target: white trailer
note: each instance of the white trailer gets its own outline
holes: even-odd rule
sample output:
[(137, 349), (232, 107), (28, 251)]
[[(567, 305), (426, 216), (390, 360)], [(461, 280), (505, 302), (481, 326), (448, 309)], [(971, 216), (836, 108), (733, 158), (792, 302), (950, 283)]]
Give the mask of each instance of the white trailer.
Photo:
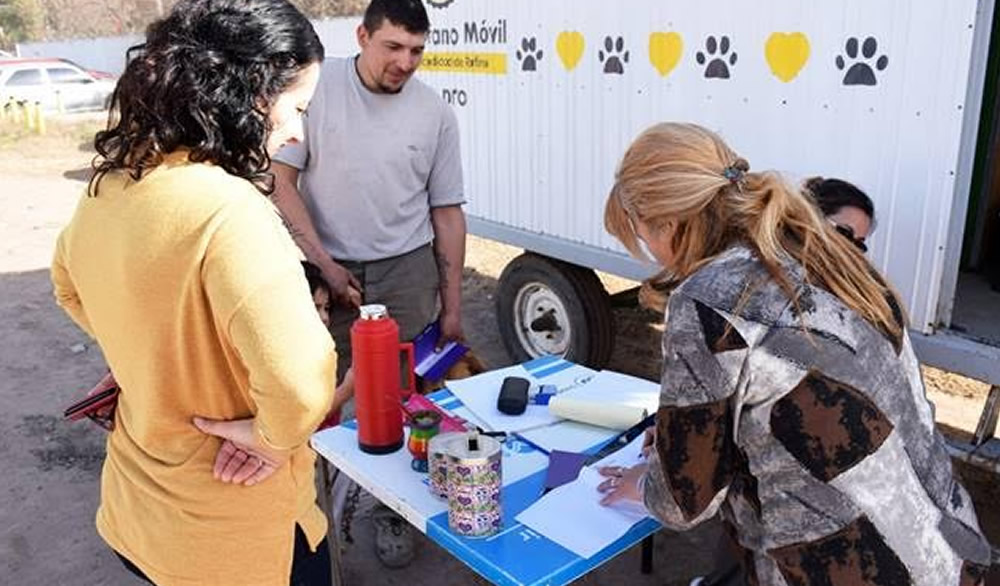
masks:
[(971, 300), (957, 295), (971, 194), (988, 194), (992, 185), (972, 182), (977, 150), (989, 152), (979, 135), (994, 6), (992, 0), (911, 0), (814, 2), (807, 0), (718, 1), (707, 3), (631, 0), (612, 3), (593, 0), (426, 0), (432, 22), (421, 77), (454, 105), (461, 124), (471, 232), (528, 250), (505, 270), (498, 297), (499, 323), (508, 348), (517, 359), (555, 352), (583, 362), (600, 363), (609, 356), (613, 331), (608, 299), (591, 269), (642, 280), (651, 270), (632, 259), (603, 230), (603, 204), (625, 146), (645, 127), (662, 120), (694, 121), (718, 131), (757, 169), (776, 168), (795, 178), (817, 175), (845, 178), (862, 186), (875, 200), (879, 225), (872, 239), (871, 258), (893, 281), (909, 308), (915, 343), (925, 362), (1000, 385), (1000, 332), (1000, 293), (989, 292), (985, 279), (977, 289), (980, 306), (965, 312), (994, 318), (996, 326), (972, 319), (964, 333), (951, 327)]

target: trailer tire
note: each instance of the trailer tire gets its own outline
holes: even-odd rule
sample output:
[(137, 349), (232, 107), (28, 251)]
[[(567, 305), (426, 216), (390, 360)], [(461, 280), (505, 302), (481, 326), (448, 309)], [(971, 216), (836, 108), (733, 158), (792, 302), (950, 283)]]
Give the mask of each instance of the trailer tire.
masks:
[(496, 312), (500, 335), (510, 357), (519, 363), (546, 355), (560, 355), (568, 360), (596, 368), (605, 367), (611, 356), (614, 345), (615, 327), (609, 296), (600, 281), (592, 270), (537, 254), (527, 252), (510, 262), (500, 276), (496, 299)]

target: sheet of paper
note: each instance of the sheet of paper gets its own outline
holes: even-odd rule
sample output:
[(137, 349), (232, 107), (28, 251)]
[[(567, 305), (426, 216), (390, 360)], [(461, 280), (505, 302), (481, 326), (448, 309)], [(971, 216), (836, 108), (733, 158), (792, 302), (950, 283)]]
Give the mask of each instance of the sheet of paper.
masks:
[(524, 438), (547, 451), (560, 450), (570, 452), (583, 452), (604, 444), (619, 433), (612, 429), (566, 420), (546, 427), (525, 431), (520, 433)]
[(550, 453), (544, 488), (550, 490), (573, 481), (577, 478), (587, 459), (587, 455), (575, 452), (555, 451)]
[[(599, 372), (581, 365), (574, 364), (567, 368), (558, 368), (567, 364), (567, 362), (561, 360), (547, 367), (536, 368), (527, 372), (545, 384), (553, 385), (557, 388), (559, 392), (567, 392), (583, 385), (590, 381)], [(550, 372), (555, 366), (556, 372)]]
[[(624, 535), (629, 529), (648, 515), (641, 503), (621, 503), (607, 508), (599, 504), (601, 496), (596, 487), (604, 480), (596, 470), (601, 466), (631, 466), (641, 461), (637, 454), (642, 442), (642, 438), (636, 438), (634, 449), (627, 447), (592, 466), (583, 469), (578, 479), (554, 490), (517, 516), (518, 521), (585, 559), (591, 557)], [(573, 519), (573, 523), (567, 523), (565, 519)]]
[(484, 429), (491, 431), (518, 432), (550, 425), (561, 419), (550, 413), (547, 406), (530, 404), (522, 415), (513, 416), (502, 413), (495, 407), (503, 379), (510, 376), (525, 378), (535, 387), (540, 382), (533, 377), (522, 366), (518, 365), (488, 372), (464, 379), (447, 381), (446, 386), (483, 424)]
[(630, 467), (642, 462), (641, 449), (644, 437), (640, 435), (633, 442), (595, 464), (583, 469), (576, 481), (561, 486), (552, 491), (517, 516), (516, 520), (583, 558), (590, 558), (623, 536), (629, 529), (648, 515), (641, 503), (623, 503), (605, 507), (599, 503), (602, 496), (596, 488), (605, 479), (596, 471), (603, 466), (617, 466)]
[(574, 421), (621, 430), (626, 429), (639, 422), (648, 414), (656, 411), (659, 405), (660, 384), (654, 382), (612, 371), (605, 370), (598, 373), (585, 383), (551, 399), (549, 409), (553, 415)]

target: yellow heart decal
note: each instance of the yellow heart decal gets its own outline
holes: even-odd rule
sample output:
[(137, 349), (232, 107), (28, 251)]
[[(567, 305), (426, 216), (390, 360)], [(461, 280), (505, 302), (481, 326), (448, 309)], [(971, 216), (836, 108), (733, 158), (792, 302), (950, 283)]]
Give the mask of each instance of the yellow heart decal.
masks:
[(665, 32), (655, 32), (650, 35), (649, 42), (649, 57), (652, 64), (661, 76), (666, 76), (676, 67), (680, 60), (683, 52), (683, 41), (681, 35), (675, 32), (663, 33)]
[(584, 37), (581, 33), (574, 31), (565, 31), (558, 35), (556, 43), (556, 50), (563, 64), (567, 71), (572, 71), (579, 63), (584, 53), (585, 43)]
[(793, 33), (774, 33), (768, 38), (765, 48), (765, 56), (773, 74), (783, 82), (789, 82), (797, 76), (804, 67), (810, 56), (810, 47), (808, 39), (803, 33), (797, 32)]

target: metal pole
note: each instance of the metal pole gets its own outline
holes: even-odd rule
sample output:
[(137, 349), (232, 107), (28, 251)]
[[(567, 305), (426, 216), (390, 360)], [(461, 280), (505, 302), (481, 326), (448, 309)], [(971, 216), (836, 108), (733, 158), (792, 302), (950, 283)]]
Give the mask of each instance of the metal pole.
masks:
[(641, 566), (640, 570), (643, 575), (650, 575), (653, 570), (654, 534), (651, 534), (641, 541)]
[(20, 116), (25, 129), (29, 132), (33, 130), (33, 117), (30, 103), (26, 101), (22, 101), (18, 103), (19, 107)]
[(973, 441), (973, 445), (978, 447), (994, 437), (998, 420), (1000, 416), (1000, 385), (993, 385), (990, 390), (975, 432)]
[(316, 469), (319, 493), (318, 497), (319, 505), (326, 515), (328, 520), (328, 526), (327, 541), (330, 552), (331, 566), (331, 572), (333, 580), (333, 586), (345, 586), (345, 577), (343, 567), (343, 559), (341, 551), (340, 528), (340, 517), (334, 509), (335, 504), (332, 493), (333, 485), (340, 473), (337, 469), (333, 468), (325, 458), (318, 456)]
[(43, 110), (40, 102), (35, 102), (34, 108), (35, 122), (35, 132), (40, 135), (44, 135), (46, 132), (46, 123)]

